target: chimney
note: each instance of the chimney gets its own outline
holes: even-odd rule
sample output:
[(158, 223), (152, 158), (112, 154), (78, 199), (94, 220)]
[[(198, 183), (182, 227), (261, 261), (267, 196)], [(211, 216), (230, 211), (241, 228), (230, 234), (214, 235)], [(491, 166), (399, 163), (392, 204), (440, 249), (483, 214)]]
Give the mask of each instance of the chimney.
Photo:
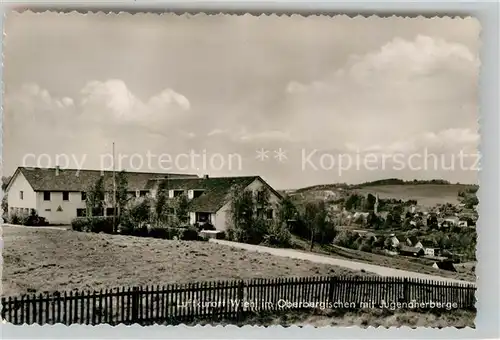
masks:
[(55, 175), (58, 176), (59, 175), (60, 167), (59, 165), (56, 165), (55, 170)]
[(208, 174), (204, 174), (206, 175), (203, 175), (203, 179), (209, 179), (209, 175)]

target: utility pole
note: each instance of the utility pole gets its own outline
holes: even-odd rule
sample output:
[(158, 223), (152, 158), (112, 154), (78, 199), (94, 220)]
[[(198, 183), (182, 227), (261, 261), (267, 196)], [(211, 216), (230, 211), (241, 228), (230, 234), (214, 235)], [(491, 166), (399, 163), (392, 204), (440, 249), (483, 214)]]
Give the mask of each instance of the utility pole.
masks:
[(116, 232), (116, 188), (115, 169), (115, 144), (114, 142), (112, 143), (113, 163), (113, 209), (113, 231)]

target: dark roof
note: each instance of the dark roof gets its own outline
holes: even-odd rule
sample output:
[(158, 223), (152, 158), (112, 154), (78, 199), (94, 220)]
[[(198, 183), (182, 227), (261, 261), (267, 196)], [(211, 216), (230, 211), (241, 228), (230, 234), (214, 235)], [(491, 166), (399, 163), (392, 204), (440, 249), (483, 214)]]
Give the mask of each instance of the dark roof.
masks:
[[(277, 192), (258, 176), (243, 176), (241, 177), (222, 177), (186, 179), (170, 179), (166, 181), (166, 190), (203, 190), (203, 193), (199, 197), (195, 198), (190, 201), (190, 210), (194, 212), (216, 212), (227, 203), (231, 189), (236, 186), (246, 187), (257, 179), (261, 180), (271, 191), (279, 197), (282, 197)], [(148, 183), (147, 187), (150, 188), (154, 187), (159, 182), (152, 180)]]
[(417, 244), (419, 241), (417, 237), (415, 236), (411, 236), (407, 238), (411, 243), (413, 245)]
[(450, 261), (437, 261), (439, 262), (435, 262), (435, 263), (439, 269), (451, 271), (456, 272), (456, 270), (452, 262)]
[(406, 246), (402, 245), (400, 249), (401, 252), (412, 253), (418, 253), (422, 251), (422, 249), (420, 248)]
[[(106, 190), (112, 190), (113, 180), (113, 171), (89, 170), (63, 169), (49, 168), (35, 168), (19, 167), (13, 177), (19, 172), (21, 172), (35, 191), (87, 191), (102, 175), (104, 178), (104, 185)], [(146, 190), (146, 186), (149, 180), (153, 178), (178, 177), (180, 176), (185, 177), (198, 178), (198, 176), (190, 174), (158, 173), (134, 172), (124, 172), (128, 182), (128, 190), (134, 191), (137, 190)], [(117, 171), (114, 176), (118, 175)]]
[(434, 242), (427, 240), (423, 240), (425, 241), (421, 241), (422, 246), (426, 247), (427, 248), (439, 248), (435, 246)]

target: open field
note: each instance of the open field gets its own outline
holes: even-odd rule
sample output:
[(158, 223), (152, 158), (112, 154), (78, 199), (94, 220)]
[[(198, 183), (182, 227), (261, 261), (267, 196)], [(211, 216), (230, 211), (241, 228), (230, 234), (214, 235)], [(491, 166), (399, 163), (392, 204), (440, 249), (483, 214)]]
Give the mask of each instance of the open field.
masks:
[[(425, 259), (397, 256), (388, 256), (377, 254), (335, 246), (323, 246), (315, 245), (313, 251), (320, 254), (328, 255), (332, 257), (346, 260), (350, 260), (403, 270), (444, 277), (472, 282), (476, 281), (476, 274), (471, 270), (471, 265), (464, 268), (458, 268), (458, 272), (452, 272), (444, 270), (436, 269), (431, 266), (433, 262)], [(295, 245), (298, 249), (309, 250), (309, 242), (295, 237), (294, 240)]]
[(334, 266), (252, 252), (207, 242), (177, 241), (114, 235), (81, 233), (72, 231), (36, 228), (2, 227), (3, 249), (3, 295), (8, 296), (26, 293), (77, 290), (94, 290), (126, 286), (150, 285), (217, 280), (326, 275), (367, 275)]

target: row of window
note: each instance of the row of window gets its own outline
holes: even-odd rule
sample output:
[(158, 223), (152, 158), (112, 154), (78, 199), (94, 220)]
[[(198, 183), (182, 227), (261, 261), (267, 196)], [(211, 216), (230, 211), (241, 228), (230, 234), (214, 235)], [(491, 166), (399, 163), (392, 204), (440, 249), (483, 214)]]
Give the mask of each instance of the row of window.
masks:
[[(93, 209), (92, 214), (92, 216), (104, 216), (104, 211), (106, 212), (106, 216), (113, 216), (114, 214), (114, 208), (106, 208), (105, 210), (103, 209)], [(87, 216), (87, 209), (85, 208), (78, 208), (77, 210), (76, 208), (77, 217), (83, 217)]]
[[(44, 201), (51, 201), (51, 192), (49, 191), (44, 191), (43, 193), (43, 197)], [(69, 201), (70, 199), (69, 191), (63, 191), (62, 194), (63, 201)], [(138, 196), (142, 197), (146, 196), (150, 192), (148, 191), (139, 191), (139, 195)], [(86, 200), (86, 192), (81, 192), (81, 200), (84, 201)], [(19, 194), (20, 200), (24, 200), (24, 192), (20, 190)], [(138, 192), (129, 192), (129, 195), (136, 196)]]
[[(149, 191), (145, 190), (140, 190), (142, 191), (130, 192), (129, 191), (129, 195), (134, 196), (144, 197), (148, 195)], [(51, 192), (49, 191), (44, 191), (43, 193), (44, 201), (51, 201)], [(69, 201), (70, 199), (69, 191), (62, 191), (63, 201)], [(173, 192), (173, 196), (176, 197), (180, 196), (180, 195), (184, 194), (184, 190), (174, 190)], [(200, 195), (204, 192), (200, 190), (197, 190), (193, 191), (193, 198), (196, 198), (200, 196)], [(86, 192), (81, 192), (81, 200), (84, 201), (86, 200)], [(19, 195), (20, 200), (24, 200), (24, 192), (20, 190)]]

